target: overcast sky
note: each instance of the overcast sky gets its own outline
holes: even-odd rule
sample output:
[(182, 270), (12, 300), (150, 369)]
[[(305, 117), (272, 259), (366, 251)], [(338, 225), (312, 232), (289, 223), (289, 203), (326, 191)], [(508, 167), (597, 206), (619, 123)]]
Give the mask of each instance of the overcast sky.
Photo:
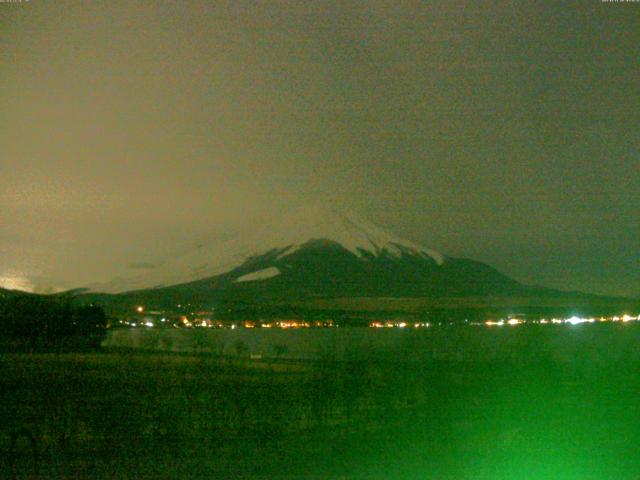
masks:
[(482, 260), (521, 281), (593, 292), (640, 296), (640, 3), (529, 1), (328, 1), (77, 1), (25, 0), (21, 3), (0, 3), (0, 278), (30, 277), (35, 284), (53, 280), (69, 286), (107, 280), (124, 269), (142, 268), (204, 237), (225, 239), (239, 228), (287, 205), (313, 199), (332, 199), (409, 239), (447, 254)]

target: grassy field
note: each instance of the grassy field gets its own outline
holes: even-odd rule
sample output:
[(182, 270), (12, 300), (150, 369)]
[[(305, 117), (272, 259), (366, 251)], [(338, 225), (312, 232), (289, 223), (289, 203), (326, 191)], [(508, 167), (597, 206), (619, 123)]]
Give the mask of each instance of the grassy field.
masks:
[(201, 355), (119, 352), (83, 354), (7, 354), (0, 356), (0, 478), (93, 478), (421, 479), (634, 479), (640, 477), (640, 411), (637, 407), (640, 390), (640, 363), (617, 356), (609, 362), (592, 362), (590, 355), (571, 363), (557, 361), (551, 356), (495, 362), (430, 361), (426, 362), (338, 362), (252, 361)]

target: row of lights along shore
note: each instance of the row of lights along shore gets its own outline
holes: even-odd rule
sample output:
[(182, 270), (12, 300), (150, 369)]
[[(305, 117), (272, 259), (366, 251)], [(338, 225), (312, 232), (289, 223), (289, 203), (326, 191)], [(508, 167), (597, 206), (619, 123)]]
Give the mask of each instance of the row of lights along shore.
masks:
[[(463, 323), (468, 325), (494, 327), (528, 325), (552, 325), (565, 324), (572, 325), (617, 322), (626, 323), (640, 320), (640, 315), (634, 316), (626, 314), (619, 316), (584, 317), (574, 316), (566, 318), (556, 318), (526, 319), (513, 316), (496, 320), (488, 320), (481, 322), (467, 321)], [(225, 323), (204, 318), (197, 318), (190, 320), (185, 316), (181, 316), (178, 325), (172, 325), (190, 328), (194, 327), (223, 328), (279, 328), (283, 329), (292, 328), (315, 328), (338, 327), (332, 320), (313, 321), (297, 320), (283, 320), (268, 322), (242, 321), (231, 323)], [(417, 329), (443, 325), (443, 323), (395, 321), (374, 321), (369, 323), (370, 328), (412, 328)], [(119, 323), (132, 327), (153, 327), (157, 324), (149, 319), (139, 322), (123, 321)], [(141, 315), (146, 309), (142, 306), (136, 306), (136, 312)], [(166, 324), (167, 318), (161, 318), (159, 323)], [(453, 325), (450, 321), (444, 325)]]

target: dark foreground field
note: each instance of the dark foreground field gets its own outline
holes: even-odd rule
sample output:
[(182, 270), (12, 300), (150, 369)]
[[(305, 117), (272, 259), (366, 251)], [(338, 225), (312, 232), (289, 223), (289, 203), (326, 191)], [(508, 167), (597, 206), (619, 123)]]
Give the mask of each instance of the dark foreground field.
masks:
[(640, 478), (640, 364), (617, 356), (614, 362), (592, 362), (588, 355), (565, 363), (548, 356), (497, 362), (438, 361), (405, 363), (371, 362), (310, 363), (225, 360), (211, 356), (112, 352), (91, 354), (13, 354), (0, 356), (0, 475), (4, 478), (117, 478), (182, 479), (205, 478), (236, 479), (626, 479)]

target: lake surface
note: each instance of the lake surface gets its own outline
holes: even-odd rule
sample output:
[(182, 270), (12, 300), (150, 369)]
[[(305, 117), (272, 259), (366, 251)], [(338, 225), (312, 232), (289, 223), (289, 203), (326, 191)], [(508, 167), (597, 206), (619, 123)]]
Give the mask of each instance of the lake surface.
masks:
[(493, 327), (479, 326), (438, 326), (420, 329), (368, 328), (234, 329), (167, 329), (143, 328), (110, 330), (103, 346), (178, 352), (206, 352), (216, 354), (268, 358), (274, 357), (311, 360), (363, 360), (372, 359), (414, 361), (440, 360), (453, 361), (496, 361), (540, 358), (569, 363), (588, 361), (593, 364), (607, 363), (640, 359), (640, 324), (583, 324), (579, 325), (529, 325)]

